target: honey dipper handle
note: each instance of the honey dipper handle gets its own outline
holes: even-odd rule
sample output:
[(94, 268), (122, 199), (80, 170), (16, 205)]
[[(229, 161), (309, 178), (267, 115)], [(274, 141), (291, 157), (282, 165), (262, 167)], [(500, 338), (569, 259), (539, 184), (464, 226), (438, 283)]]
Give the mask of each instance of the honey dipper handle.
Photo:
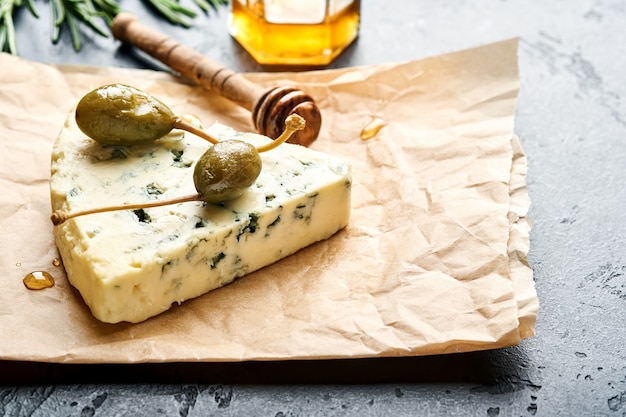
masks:
[(114, 19), (111, 29), (114, 37), (123, 42), (134, 45), (154, 58), (162, 62), (180, 74), (206, 89), (216, 93), (251, 111), (260, 97), (265, 93), (263, 89), (231, 70), (207, 58), (198, 52), (170, 38), (166, 35), (142, 24), (132, 14), (123, 12)]
[(139, 22), (131, 13), (119, 13), (112, 23), (112, 30), (114, 37), (121, 41), (135, 46), (168, 66), (181, 75), (207, 90), (214, 92), (252, 112), (252, 120), (259, 133), (274, 139), (284, 130), (286, 118), (291, 114), (298, 114), (306, 120), (305, 128), (295, 133), (288, 142), (308, 146), (316, 140), (321, 128), (321, 111), (310, 96), (299, 90), (286, 86), (264, 89), (250, 81), (243, 76), (207, 58), (198, 52)]

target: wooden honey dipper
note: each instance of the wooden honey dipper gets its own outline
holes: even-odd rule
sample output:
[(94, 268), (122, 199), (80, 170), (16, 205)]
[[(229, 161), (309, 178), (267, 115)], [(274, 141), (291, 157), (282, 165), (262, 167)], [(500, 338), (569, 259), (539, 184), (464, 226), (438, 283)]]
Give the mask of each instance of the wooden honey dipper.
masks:
[(284, 130), (284, 122), (288, 115), (296, 113), (305, 119), (306, 125), (304, 129), (294, 134), (289, 142), (308, 146), (316, 140), (321, 127), (321, 112), (310, 96), (293, 87), (286, 86), (274, 87), (267, 90), (255, 84), (239, 74), (207, 58), (198, 52), (139, 22), (132, 14), (123, 12), (117, 15), (112, 24), (112, 32), (115, 38), (138, 48), (202, 87), (217, 94), (252, 112), (252, 119), (255, 127), (259, 133), (274, 139)]

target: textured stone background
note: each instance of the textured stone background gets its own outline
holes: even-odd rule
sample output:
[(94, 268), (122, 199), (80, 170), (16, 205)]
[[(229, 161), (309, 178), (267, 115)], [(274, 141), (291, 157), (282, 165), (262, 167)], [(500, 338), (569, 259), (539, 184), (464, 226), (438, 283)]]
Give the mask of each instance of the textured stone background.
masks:
[[(519, 36), (521, 89), (515, 129), (529, 158), (528, 186), (533, 201), (530, 261), (533, 267), (541, 306), (535, 337), (514, 348), (441, 357), (315, 362), (79, 366), (0, 362), (0, 416), (156, 416), (258, 416), (281, 417), (358, 415), (363, 416), (626, 416), (626, 210), (626, 81), (626, 2), (619, 0), (561, 0), (534, 2), (519, 0), (405, 0), (363, 0), (361, 33), (358, 41), (332, 64), (331, 68), (417, 59)], [(42, 16), (36, 21), (25, 11), (17, 17), (19, 53), (25, 58), (48, 63), (72, 63), (147, 68), (160, 67), (129, 49), (85, 31), (83, 52), (72, 51), (67, 32), (59, 44), (51, 45), (48, 38), (50, 24), (46, 2), (36, 2)], [(194, 28), (187, 30), (163, 24), (161, 29), (236, 71), (262, 71), (226, 32), (226, 9), (217, 14), (196, 19)], [(161, 23), (136, 1), (125, 0), (121, 5), (138, 13), (149, 25)]]

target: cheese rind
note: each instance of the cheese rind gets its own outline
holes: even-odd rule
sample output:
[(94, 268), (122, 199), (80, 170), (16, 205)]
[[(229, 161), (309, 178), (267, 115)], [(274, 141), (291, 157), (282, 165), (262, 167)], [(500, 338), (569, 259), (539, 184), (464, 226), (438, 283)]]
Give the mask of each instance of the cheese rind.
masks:
[[(191, 202), (147, 209), (115, 211), (77, 217), (55, 227), (54, 234), (70, 283), (78, 290), (95, 317), (104, 322), (139, 322), (169, 309), (173, 303), (180, 303), (232, 282), (236, 278), (264, 267), (318, 241), (328, 238), (347, 225), (350, 213), (351, 169), (346, 162), (298, 145), (284, 144), (273, 150), (262, 153), (263, 169), (256, 182), (239, 198), (219, 205)], [(101, 145), (81, 134), (71, 114), (53, 147), (50, 185), (53, 210), (76, 211), (121, 204), (131, 204), (172, 198), (195, 193), (192, 176), (194, 163), (210, 144), (192, 135), (175, 132), (151, 144), (126, 147)], [(208, 130), (222, 140), (237, 138), (258, 145), (270, 140), (260, 135), (238, 132), (217, 123)]]

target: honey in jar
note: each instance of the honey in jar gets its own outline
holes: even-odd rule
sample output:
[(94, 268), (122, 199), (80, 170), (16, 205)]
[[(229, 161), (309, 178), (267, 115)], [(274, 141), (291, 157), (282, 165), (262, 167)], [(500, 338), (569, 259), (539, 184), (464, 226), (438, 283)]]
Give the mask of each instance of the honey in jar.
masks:
[(318, 66), (328, 64), (357, 38), (360, 20), (360, 0), (231, 0), (231, 7), (229, 17), (229, 32), (252, 56), (259, 63), (265, 65), (303, 65)]

